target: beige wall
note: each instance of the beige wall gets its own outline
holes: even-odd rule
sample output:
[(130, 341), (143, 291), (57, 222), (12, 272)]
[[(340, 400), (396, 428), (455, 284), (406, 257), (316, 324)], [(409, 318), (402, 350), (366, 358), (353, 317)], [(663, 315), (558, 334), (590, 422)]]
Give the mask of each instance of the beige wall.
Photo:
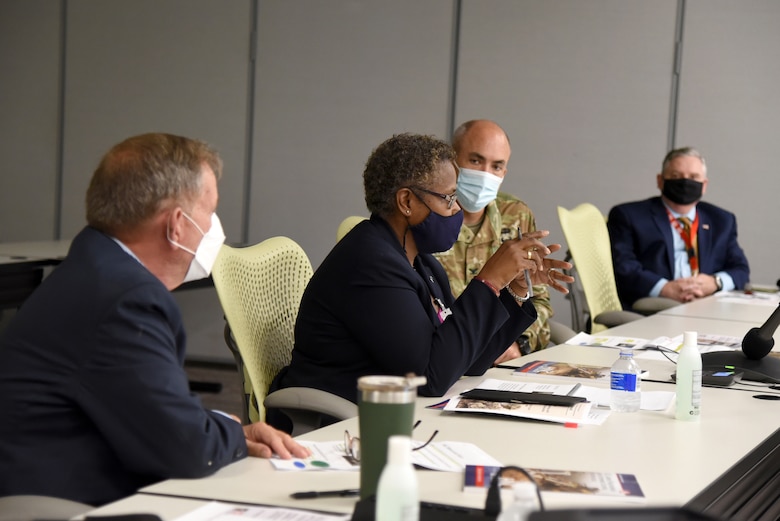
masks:
[[(708, 159), (711, 182), (706, 199), (738, 213), (741, 235), (756, 282), (773, 283), (780, 275), (776, 262), (780, 231), (769, 224), (780, 181), (773, 171), (774, 123), (779, 120), (780, 100), (774, 93), (780, 74), (774, 52), (780, 45), (780, 4), (771, 0), (446, 0), (328, 0), (233, 0), (224, 3), (207, 0), (3, 0), (0, 4), (0, 153), (5, 171), (0, 178), (0, 242), (72, 237), (83, 225), (83, 193), (100, 154), (124, 136), (147, 131), (168, 131), (206, 139), (223, 151), (227, 173), (221, 185), (220, 213), (230, 242), (256, 242), (273, 235), (287, 235), (302, 244), (316, 268), (333, 244), (337, 225), (345, 215), (366, 213), (362, 198), (361, 169), (373, 147), (396, 132), (413, 131), (448, 137), (454, 124), (475, 117), (494, 118), (508, 130), (514, 148), (505, 188), (526, 200), (537, 213), (538, 226), (552, 230), (552, 239), (563, 242), (555, 208), (590, 200), (606, 213), (613, 204), (656, 194), (654, 178), (668, 145), (697, 145)], [(222, 319), (212, 290), (180, 295), (195, 355), (228, 357), (221, 338)], [(559, 295), (552, 300), (562, 322), (568, 322), (568, 303)], [(675, 98), (675, 73), (679, 73), (679, 99)]]

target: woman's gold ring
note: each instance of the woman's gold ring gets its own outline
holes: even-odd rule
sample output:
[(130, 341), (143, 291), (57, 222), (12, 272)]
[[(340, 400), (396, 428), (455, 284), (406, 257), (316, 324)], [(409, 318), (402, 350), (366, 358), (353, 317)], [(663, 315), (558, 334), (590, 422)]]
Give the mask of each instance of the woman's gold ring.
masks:
[(527, 253), (529, 261), (530, 260), (533, 258), (533, 254), (532, 250), (528, 250)]

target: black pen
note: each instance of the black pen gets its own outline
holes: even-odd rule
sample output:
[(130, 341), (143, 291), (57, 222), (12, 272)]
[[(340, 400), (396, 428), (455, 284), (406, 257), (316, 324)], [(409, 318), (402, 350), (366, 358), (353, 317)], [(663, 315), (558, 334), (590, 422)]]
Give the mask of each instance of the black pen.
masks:
[(309, 499), (325, 497), (350, 497), (359, 495), (359, 489), (346, 489), (342, 490), (318, 491), (295, 492), (289, 495), (294, 499)]

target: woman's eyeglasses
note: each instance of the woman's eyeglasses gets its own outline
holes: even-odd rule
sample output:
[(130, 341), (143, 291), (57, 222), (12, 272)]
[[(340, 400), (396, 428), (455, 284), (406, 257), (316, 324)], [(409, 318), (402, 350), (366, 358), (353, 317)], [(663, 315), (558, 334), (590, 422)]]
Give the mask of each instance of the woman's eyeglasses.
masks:
[[(346, 459), (353, 465), (359, 464), (361, 455), (360, 450), (360, 438), (356, 436), (352, 436), (346, 429), (344, 432), (344, 442)], [(430, 444), (437, 435), (439, 431), (435, 429), (427, 441), (421, 445), (413, 448), (413, 451), (421, 450)], [(417, 421), (413, 427), (414, 430), (422, 421)]]
[(451, 209), (456, 201), (457, 201), (457, 197), (456, 193), (448, 194), (444, 194), (433, 191), (420, 187), (413, 187), (415, 188), (410, 188), (412, 191), (419, 190), (428, 194), (444, 199), (447, 203), (447, 208)]

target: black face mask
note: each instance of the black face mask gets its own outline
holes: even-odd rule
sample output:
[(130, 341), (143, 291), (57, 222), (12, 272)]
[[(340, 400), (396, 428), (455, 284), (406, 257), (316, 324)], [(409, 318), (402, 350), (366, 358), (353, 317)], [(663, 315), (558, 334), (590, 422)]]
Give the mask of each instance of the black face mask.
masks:
[(701, 199), (703, 188), (703, 183), (689, 179), (682, 178), (680, 179), (664, 179), (662, 194), (671, 201), (678, 204), (685, 205), (694, 203)]

